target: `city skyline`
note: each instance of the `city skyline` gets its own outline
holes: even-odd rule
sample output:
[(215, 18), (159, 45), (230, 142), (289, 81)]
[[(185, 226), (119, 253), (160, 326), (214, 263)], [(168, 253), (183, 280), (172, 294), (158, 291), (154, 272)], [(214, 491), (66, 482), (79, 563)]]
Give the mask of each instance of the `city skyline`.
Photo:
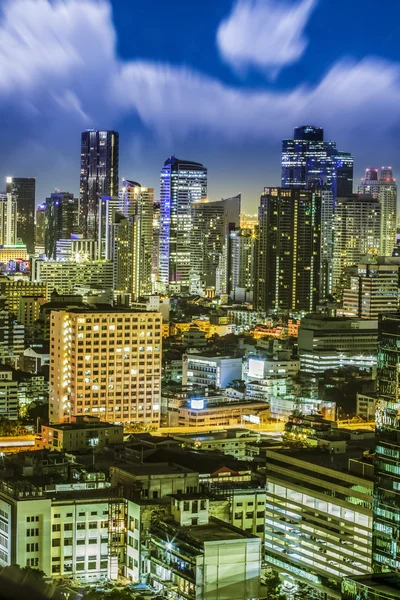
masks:
[[(56, 188), (78, 195), (78, 133), (87, 128), (113, 129), (121, 133), (120, 176), (154, 187), (157, 199), (159, 167), (171, 153), (209, 166), (209, 197), (215, 200), (241, 193), (245, 210), (255, 211), (262, 187), (279, 185), (279, 143), (297, 126), (308, 123), (325, 128), (327, 139), (332, 139), (355, 156), (355, 180), (359, 180), (367, 166), (391, 165), (396, 173), (400, 168), (395, 150), (398, 130), (398, 51), (391, 25), (398, 19), (400, 7), (393, 1), (385, 3), (386, 30), (378, 42), (365, 38), (370, 16), (379, 8), (376, 0), (331, 3), (319, 1), (219, 2), (205, 1), (197, 12), (197, 28), (184, 27), (189, 14), (182, 0), (167, 8), (158, 0), (152, 3), (152, 8), (120, 2), (71, 1), (50, 3), (46, 0), (27, 2), (34, 10), (23, 10), (21, 1), (5, 2), (0, 29), (13, 44), (0, 49), (9, 68), (0, 91), (0, 104), (7, 113), (0, 176), (36, 177), (38, 205)], [(173, 33), (174, 43), (154, 34), (150, 45), (144, 31), (157, 30), (161, 23)], [(126, 24), (138, 22), (142, 25), (136, 32), (134, 42), (124, 34)], [(240, 9), (243, 23), (235, 49), (232, 45)], [(272, 30), (275, 35), (259, 36), (258, 23)], [(30, 31), (30, 46), (21, 42), (23, 30)], [(31, 61), (30, 53), (55, 59)], [(45, 33), (37, 26), (41, 21), (46, 23)], [(62, 41), (58, 32), (65, 24)], [(357, 30), (350, 25), (357, 19)], [(97, 92), (107, 88), (107, 95)], [(287, 4), (292, 10), (281, 10)]]

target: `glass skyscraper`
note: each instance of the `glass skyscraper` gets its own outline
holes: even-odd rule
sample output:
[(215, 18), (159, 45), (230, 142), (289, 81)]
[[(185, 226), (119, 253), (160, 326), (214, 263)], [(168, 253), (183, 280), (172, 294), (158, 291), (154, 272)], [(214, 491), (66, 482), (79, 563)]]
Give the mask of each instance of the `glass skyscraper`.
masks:
[(99, 202), (103, 196), (118, 196), (119, 133), (112, 131), (86, 130), (82, 133), (81, 142), (81, 163), (80, 186), (80, 217), (79, 222), (80, 232), (87, 238), (97, 240), (98, 236), (98, 217), (99, 213), (98, 206)]
[(172, 156), (167, 159), (161, 172), (160, 191), (160, 244), (159, 267), (159, 281), (166, 288), (179, 293), (189, 291), (189, 283), (191, 251), (191, 205), (207, 197), (207, 170), (202, 164), (184, 160)]
[(332, 192), (334, 199), (352, 194), (353, 180), (353, 157), (348, 153), (339, 151), (336, 146), (336, 142), (330, 141), (324, 141), (324, 133), (322, 128), (311, 126), (303, 126), (294, 129), (294, 139), (285, 139), (282, 143), (282, 173), (281, 177), (282, 187), (289, 188), (308, 188), (316, 185), (321, 186), (325, 185)]
[(26, 245), (28, 253), (33, 253), (34, 249), (35, 227), (35, 196), (36, 178), (7, 177), (6, 182), (7, 187), (6, 192), (11, 194), (15, 199), (17, 204), (17, 219), (16, 238)]
[(380, 315), (379, 322), (377, 376), (377, 399), (374, 498), (373, 517), (373, 567), (375, 572), (400, 570), (400, 313)]

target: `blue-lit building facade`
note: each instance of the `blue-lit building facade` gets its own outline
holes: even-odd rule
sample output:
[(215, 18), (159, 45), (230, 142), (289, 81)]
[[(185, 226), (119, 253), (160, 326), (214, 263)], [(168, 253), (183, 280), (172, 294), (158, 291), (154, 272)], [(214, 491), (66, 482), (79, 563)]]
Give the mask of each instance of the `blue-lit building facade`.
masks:
[(207, 197), (207, 170), (202, 164), (184, 160), (172, 156), (167, 159), (161, 172), (160, 189), (160, 241), (159, 264), (159, 280), (163, 287), (173, 292), (181, 293), (189, 290), (189, 283), (191, 252), (191, 205)]
[(353, 158), (349, 153), (338, 151), (335, 141), (324, 141), (324, 132), (322, 128), (310, 126), (295, 127), (293, 139), (284, 139), (282, 143), (282, 172), (281, 177), (282, 187), (289, 188), (306, 188), (325, 185), (331, 190), (334, 198), (347, 196), (352, 193), (353, 181)]
[(380, 315), (379, 322), (377, 371), (377, 395), (375, 469), (373, 518), (373, 566), (375, 572), (389, 571), (400, 571), (400, 417), (399, 413), (400, 407), (400, 313)]

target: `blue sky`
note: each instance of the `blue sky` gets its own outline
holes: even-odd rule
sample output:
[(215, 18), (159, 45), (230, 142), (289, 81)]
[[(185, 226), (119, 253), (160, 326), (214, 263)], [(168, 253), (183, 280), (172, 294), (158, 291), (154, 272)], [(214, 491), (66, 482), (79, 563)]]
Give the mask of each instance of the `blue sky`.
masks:
[(163, 2), (159, 0), (0, 0), (0, 108), (2, 117), (1, 176), (37, 176), (37, 204), (56, 187), (78, 194), (79, 182), (80, 130), (91, 127), (114, 128), (120, 132), (120, 175), (158, 189), (159, 171), (168, 154), (203, 162), (209, 168), (209, 197), (217, 198), (242, 192), (245, 210), (255, 211), (263, 186), (279, 183), (281, 138), (290, 137), (295, 126), (307, 123), (325, 127), (326, 137), (337, 141), (340, 148), (354, 154), (357, 179), (367, 166), (391, 165), (399, 174), (400, 68), (400, 1), (388, 0), (383, 5), (376, 0), (214, 0)]

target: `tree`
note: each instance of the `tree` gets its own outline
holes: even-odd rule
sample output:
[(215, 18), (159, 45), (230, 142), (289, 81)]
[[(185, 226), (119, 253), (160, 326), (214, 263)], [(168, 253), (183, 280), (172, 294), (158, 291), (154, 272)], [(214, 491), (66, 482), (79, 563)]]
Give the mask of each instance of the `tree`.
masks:
[(282, 591), (282, 584), (279, 576), (277, 572), (273, 571), (272, 573), (267, 576), (264, 582), (264, 588), (262, 593), (270, 600), (286, 600), (284, 595)]

